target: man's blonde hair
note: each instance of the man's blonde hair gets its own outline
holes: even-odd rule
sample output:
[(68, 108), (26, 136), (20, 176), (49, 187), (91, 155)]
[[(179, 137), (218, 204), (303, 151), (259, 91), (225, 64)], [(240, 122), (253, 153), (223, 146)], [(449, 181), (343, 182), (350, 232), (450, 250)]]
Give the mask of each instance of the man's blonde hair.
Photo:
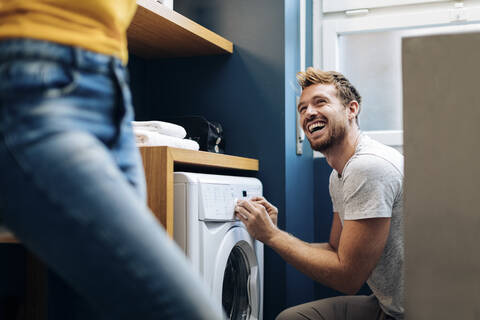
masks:
[[(342, 101), (345, 106), (349, 104), (353, 100), (357, 101), (360, 108), (362, 98), (356, 89), (344, 75), (338, 72), (332, 71), (325, 71), (309, 67), (306, 71), (298, 72), (296, 77), (297, 77), (298, 84), (302, 87), (302, 90), (312, 85), (317, 84), (334, 85), (337, 90), (337, 95)], [(358, 125), (358, 113), (356, 120)]]

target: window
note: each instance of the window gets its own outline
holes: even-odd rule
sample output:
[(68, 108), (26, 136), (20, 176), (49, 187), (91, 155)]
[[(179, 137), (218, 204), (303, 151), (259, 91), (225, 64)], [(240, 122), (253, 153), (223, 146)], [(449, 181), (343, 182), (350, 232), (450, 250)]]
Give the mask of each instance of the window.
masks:
[(336, 70), (344, 73), (359, 91), (363, 98), (362, 109), (359, 118), (360, 128), (375, 139), (392, 146), (400, 147), (403, 145), (402, 110), (401, 42), (404, 37), (424, 35), (471, 32), (480, 31), (480, 0), (472, 0), (467, 2), (436, 0), (391, 0), (387, 1), (367, 0), (314, 0), (314, 66), (326, 70)]
[(449, 0), (324, 0), (323, 5), (322, 12), (326, 13), (331, 12), (339, 12), (349, 10), (354, 10), (368, 8), (372, 8), (389, 7), (405, 5), (412, 4), (429, 3), (436, 2), (445, 2)]

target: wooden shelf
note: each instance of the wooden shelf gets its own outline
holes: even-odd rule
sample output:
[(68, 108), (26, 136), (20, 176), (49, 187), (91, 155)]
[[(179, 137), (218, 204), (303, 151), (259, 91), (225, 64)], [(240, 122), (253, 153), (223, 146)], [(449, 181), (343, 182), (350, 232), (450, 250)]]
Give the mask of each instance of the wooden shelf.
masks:
[(137, 0), (138, 8), (131, 24), (127, 32), (128, 40), (130, 51), (139, 56), (146, 58), (183, 57), (204, 55), (231, 54), (233, 51), (233, 43), (222, 37), (163, 5), (154, 0)]
[(170, 152), (172, 159), (175, 163), (197, 165), (216, 168), (224, 168), (242, 170), (258, 171), (259, 167), (259, 162), (255, 159), (241, 157), (222, 154), (217, 154), (210, 152), (196, 151), (166, 147), (159, 147), (162, 148), (166, 148)]
[(142, 157), (146, 176), (148, 205), (158, 219), (166, 229), (169, 235), (173, 237), (174, 210), (173, 206), (174, 202), (174, 164), (182, 164), (215, 168), (257, 171), (259, 170), (259, 160), (253, 159), (226, 155), (200, 151), (195, 151), (166, 147), (142, 147), (140, 150)]
[(2, 228), (2, 230), (0, 230), (0, 243), (19, 243), (19, 242), (11, 232), (7, 231)]

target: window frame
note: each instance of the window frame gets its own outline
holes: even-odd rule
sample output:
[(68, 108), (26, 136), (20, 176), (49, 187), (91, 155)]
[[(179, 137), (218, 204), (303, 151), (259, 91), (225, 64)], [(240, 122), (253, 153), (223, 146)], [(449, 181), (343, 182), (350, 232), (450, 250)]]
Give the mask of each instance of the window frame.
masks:
[[(351, 15), (346, 12), (324, 13), (323, 3), (325, 0), (313, 0), (313, 64), (315, 68), (326, 70), (339, 70), (339, 36), (346, 34), (405, 29), (412, 28), (424, 28), (461, 25), (480, 24), (480, 0), (471, 0), (467, 3), (450, 1), (435, 1), (398, 0), (397, 4), (410, 2), (409, 5), (361, 10), (358, 15)], [(363, 131), (368, 135), (388, 145), (398, 147), (403, 147), (403, 130), (383, 130), (381, 131)], [(373, 4), (387, 1), (365, 0), (358, 3), (369, 3)], [(314, 157), (321, 157), (321, 153), (315, 152)], [(395, 2), (388, 0), (389, 4)]]
[(346, 11), (347, 10), (353, 10), (369, 8), (390, 7), (406, 5), (417, 4), (429, 3), (436, 2), (447, 2), (452, 0), (327, 0), (323, 2), (323, 6), (322, 11), (325, 13)]

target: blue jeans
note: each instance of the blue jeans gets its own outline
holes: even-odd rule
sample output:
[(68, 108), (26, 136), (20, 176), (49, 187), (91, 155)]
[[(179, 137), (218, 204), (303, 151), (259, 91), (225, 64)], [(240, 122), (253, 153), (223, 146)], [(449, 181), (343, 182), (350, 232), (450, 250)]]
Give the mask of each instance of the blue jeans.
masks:
[(32, 251), (102, 314), (107, 319), (222, 319), (221, 306), (213, 302), (181, 252), (169, 238), (145, 204), (145, 187), (142, 164), (133, 136), (130, 121), (134, 120), (126, 68), (115, 58), (79, 49), (43, 41), (23, 39), (0, 40), (0, 209), (5, 225)]

